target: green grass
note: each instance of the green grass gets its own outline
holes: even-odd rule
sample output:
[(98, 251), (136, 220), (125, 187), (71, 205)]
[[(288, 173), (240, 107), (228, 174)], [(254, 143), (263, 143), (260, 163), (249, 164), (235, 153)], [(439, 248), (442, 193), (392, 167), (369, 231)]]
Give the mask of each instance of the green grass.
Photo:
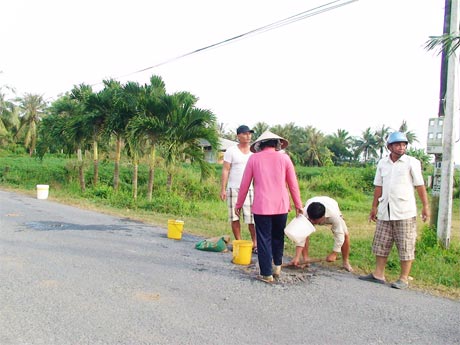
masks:
[[(86, 192), (81, 192), (78, 183), (78, 171), (74, 160), (63, 157), (47, 157), (42, 161), (25, 156), (9, 155), (2, 154), (0, 160), (0, 187), (25, 192), (35, 196), (35, 184), (50, 184), (50, 199), (86, 208), (143, 221), (166, 228), (168, 219), (181, 219), (185, 222), (184, 231), (206, 237), (232, 234), (227, 218), (226, 203), (219, 199), (221, 165), (214, 165), (214, 175), (206, 181), (200, 181), (200, 174), (196, 167), (185, 165), (176, 173), (172, 192), (166, 190), (166, 175), (160, 164), (155, 171), (155, 183), (152, 201), (146, 200), (147, 168), (145, 164), (139, 168), (139, 192), (137, 201), (132, 198), (131, 181), (131, 166), (127, 163), (121, 164), (120, 191), (114, 191), (112, 187), (113, 162), (103, 160), (100, 164), (100, 182), (96, 187), (92, 186), (92, 171), (87, 169), (85, 177), (87, 184)], [(357, 274), (370, 272), (374, 268), (375, 259), (371, 252), (371, 247), (375, 224), (367, 222), (372, 198), (372, 184), (374, 168), (331, 167), (327, 168), (313, 168), (297, 167), (302, 198), (304, 202), (311, 196), (326, 195), (336, 198), (340, 205), (350, 231), (351, 241), (350, 260)], [(416, 258), (413, 265), (411, 287), (417, 289), (458, 299), (460, 295), (460, 235), (459, 202), (456, 198), (453, 209), (451, 244), (448, 250), (441, 249), (437, 242), (435, 230), (420, 222)], [(310, 241), (310, 256), (324, 258), (332, 250), (333, 240), (330, 228), (319, 226)], [(386, 273), (387, 279), (391, 281), (396, 279), (399, 273), (399, 261), (395, 247), (389, 258)], [(294, 245), (287, 239), (285, 252), (288, 257), (294, 254)], [(244, 224), (242, 230), (244, 239), (251, 239)], [(333, 263), (322, 263), (328, 266), (337, 267), (341, 264), (339, 260)], [(91, 162), (87, 161), (86, 166), (91, 167)], [(292, 211), (288, 219), (293, 217)]]

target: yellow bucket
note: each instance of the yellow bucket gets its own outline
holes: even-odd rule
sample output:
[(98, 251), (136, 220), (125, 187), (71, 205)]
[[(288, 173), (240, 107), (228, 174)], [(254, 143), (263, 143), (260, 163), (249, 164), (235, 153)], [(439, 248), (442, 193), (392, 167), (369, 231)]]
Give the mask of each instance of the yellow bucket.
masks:
[(169, 221), (168, 219), (168, 228), (167, 237), (171, 239), (175, 239), (179, 240), (182, 238), (182, 234), (184, 223), (184, 221), (178, 220), (174, 220), (170, 219)]
[(251, 263), (253, 242), (252, 241), (244, 240), (235, 240), (232, 242), (233, 246), (233, 258), (232, 262), (235, 264), (244, 265), (248, 265)]

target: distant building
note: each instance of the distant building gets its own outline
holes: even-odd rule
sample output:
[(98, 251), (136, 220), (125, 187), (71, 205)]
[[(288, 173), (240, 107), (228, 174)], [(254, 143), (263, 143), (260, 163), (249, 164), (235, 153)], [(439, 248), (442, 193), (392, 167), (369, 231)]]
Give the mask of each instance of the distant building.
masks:
[(223, 138), (219, 138), (219, 146), (220, 146), (217, 151), (213, 149), (208, 141), (203, 139), (200, 140), (200, 144), (203, 148), (204, 153), (205, 157), (205, 160), (210, 163), (216, 163), (223, 164), (223, 157), (224, 153), (229, 147), (234, 146), (238, 144), (238, 142), (230, 140)]

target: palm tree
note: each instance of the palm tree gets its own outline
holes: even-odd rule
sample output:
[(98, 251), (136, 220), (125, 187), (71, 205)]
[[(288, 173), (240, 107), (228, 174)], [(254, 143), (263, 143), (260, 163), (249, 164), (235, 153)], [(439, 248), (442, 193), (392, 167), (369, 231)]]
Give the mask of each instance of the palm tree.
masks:
[(369, 159), (373, 157), (377, 157), (377, 141), (375, 136), (370, 127), (366, 129), (366, 130), (362, 132), (362, 137), (355, 140), (355, 156), (358, 157), (362, 154), (364, 159), (364, 163), (367, 163)]
[(80, 187), (83, 193), (85, 191), (86, 187), (84, 172), (84, 164), (82, 152), (91, 138), (91, 135), (88, 135), (88, 130), (86, 125), (85, 110), (84, 105), (67, 95), (66, 95), (53, 102), (50, 111), (56, 124), (52, 123), (50, 127), (50, 132), (54, 134), (54, 140), (62, 140), (77, 153), (77, 162), (79, 177)]
[(128, 143), (127, 148), (127, 155), (131, 158), (133, 166), (132, 185), (132, 193), (134, 200), (137, 200), (138, 188), (138, 172), (140, 157), (144, 156), (144, 151), (147, 145), (146, 144), (148, 139), (144, 136), (129, 135), (129, 132), (126, 138)]
[(189, 159), (193, 164), (198, 164), (200, 167), (202, 179), (206, 178), (211, 172), (211, 166), (205, 160), (200, 143), (200, 139), (206, 139), (215, 149), (219, 144), (216, 116), (209, 110), (197, 108), (195, 106), (198, 99), (193, 95), (187, 92), (180, 92), (170, 95), (166, 95), (162, 97), (162, 103), (167, 108), (166, 118), (168, 126), (164, 128), (164, 135), (161, 136), (161, 142), (160, 146), (168, 173), (168, 190), (171, 190), (173, 173), (179, 163)]
[(383, 155), (383, 153), (386, 147), (386, 141), (388, 136), (390, 132), (390, 128), (384, 125), (382, 125), (382, 127), (375, 131), (375, 133), (376, 145), (380, 153), (379, 158), (381, 159)]
[(2, 88), (0, 86), (0, 144), (4, 144), (11, 141), (13, 137), (16, 133), (19, 127), (19, 110), (16, 106), (13, 101), (6, 99), (6, 95), (2, 92)]
[(408, 140), (409, 144), (411, 144), (418, 141), (416, 134), (412, 131), (408, 130), (408, 126), (406, 121), (404, 119), (400, 127), (399, 128), (399, 132), (401, 132), (405, 134)]
[(429, 40), (425, 44), (425, 48), (428, 50), (438, 50), (438, 53), (446, 52), (448, 56), (453, 55), (460, 46), (460, 35), (456, 34), (445, 34), (441, 36), (431, 36)]
[(20, 124), (15, 138), (23, 138), (25, 147), (28, 148), (30, 157), (34, 153), (37, 141), (37, 128), (47, 106), (41, 95), (26, 93), (23, 97), (17, 99), (19, 110)]
[(422, 149), (417, 149), (411, 148), (406, 151), (407, 155), (417, 158), (421, 163), (422, 167), (422, 169), (424, 169), (429, 166), (430, 166), (431, 157), (425, 153), (426, 152)]
[(104, 128), (106, 133), (115, 137), (116, 147), (115, 152), (114, 173), (113, 184), (114, 190), (118, 190), (119, 186), (119, 176), (121, 152), (126, 133), (126, 128), (130, 118), (124, 113), (122, 99), (123, 88), (120, 82), (111, 79), (103, 81), (104, 87), (97, 95), (98, 98), (99, 108), (103, 113), (106, 119), (106, 124)]
[[(267, 123), (263, 122), (258, 122), (251, 128), (254, 130), (254, 134), (252, 136), (252, 140), (254, 141), (264, 132), (270, 128), (270, 127)], [(234, 141), (234, 138), (233, 139)]]
[(331, 135), (326, 136), (326, 144), (329, 150), (332, 152), (333, 156), (332, 158), (335, 164), (339, 164), (348, 161), (352, 158), (352, 154), (350, 150), (352, 142), (352, 138), (349, 134), (349, 132), (343, 129), (337, 129), (337, 131)]
[(331, 156), (331, 152), (327, 148), (325, 144), (325, 137), (323, 133), (317, 129), (311, 126), (305, 127), (306, 135), (306, 150), (304, 154), (304, 159), (305, 163), (309, 166), (322, 166), (326, 164), (330, 160)]
[[(124, 114), (124, 118), (133, 119), (140, 115), (144, 115), (144, 110), (140, 107), (142, 98), (145, 91), (146, 90), (138, 85), (140, 84), (133, 82), (128, 82), (123, 87), (123, 91), (121, 99), (121, 105)], [(146, 135), (137, 136), (139, 135), (130, 135), (129, 125), (131, 121), (128, 121), (126, 130), (127, 152), (128, 156), (132, 159), (133, 169), (132, 182), (133, 198), (137, 200), (138, 182), (138, 170), (140, 157), (143, 156), (146, 145), (147, 139)]]
[(76, 152), (75, 143), (71, 142), (67, 134), (67, 126), (68, 118), (61, 113), (56, 113), (52, 105), (51, 105), (49, 114), (41, 120), (38, 135), (38, 140), (36, 149), (38, 158), (42, 159), (46, 153), (58, 153), (56, 152), (67, 154), (69, 157)]
[(145, 84), (139, 96), (139, 101), (138, 105), (139, 109), (138, 114), (130, 120), (127, 128), (129, 137), (137, 137), (147, 141), (144, 146), (150, 150), (149, 157), (149, 174), (147, 192), (147, 198), (150, 202), (152, 199), (154, 180), (154, 174), (156, 159), (156, 148), (161, 136), (165, 134), (165, 129), (170, 125), (167, 120), (167, 114), (168, 110), (162, 101), (166, 94), (166, 90), (165, 85), (161, 77), (153, 75), (150, 79), (150, 84)]
[(271, 127), (270, 130), (271, 131), (276, 134), (288, 140), (291, 146), (292, 140), (295, 136), (296, 132), (299, 128), (295, 125), (296, 124), (292, 122), (284, 125), (276, 125)]
[(282, 137), (283, 137), (289, 141), (289, 146), (286, 151), (289, 155), (295, 164), (302, 163), (302, 157), (305, 150), (305, 146), (302, 140), (303, 136), (302, 137), (303, 129), (299, 127), (294, 123), (292, 122), (284, 125), (276, 125), (270, 128), (270, 131)]
[(99, 143), (104, 133), (107, 115), (98, 97), (98, 94), (94, 93), (91, 86), (83, 84), (75, 86), (70, 93), (70, 98), (83, 106), (82, 115), (84, 118), (82, 124), (87, 132), (90, 139), (91, 137), (93, 153), (93, 186), (97, 186), (99, 178)]
[(143, 138), (149, 142), (145, 146), (150, 150), (149, 159), (149, 175), (147, 191), (147, 198), (150, 202), (152, 199), (154, 180), (154, 173), (156, 157), (156, 147), (164, 130), (167, 125), (158, 118), (159, 114), (157, 111), (149, 112), (153, 110), (151, 108), (146, 110), (145, 114), (140, 114), (130, 121), (127, 128), (129, 141), (134, 137)]

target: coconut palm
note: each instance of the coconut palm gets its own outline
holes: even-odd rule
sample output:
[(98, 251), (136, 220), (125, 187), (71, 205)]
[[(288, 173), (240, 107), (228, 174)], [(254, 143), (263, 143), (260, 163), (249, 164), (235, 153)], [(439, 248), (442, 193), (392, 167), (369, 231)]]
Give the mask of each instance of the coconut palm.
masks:
[(37, 156), (42, 160), (46, 153), (63, 153), (68, 155), (69, 157), (76, 152), (76, 147), (67, 136), (67, 130), (66, 130), (68, 119), (60, 114), (56, 114), (53, 109), (53, 105), (51, 105), (49, 114), (41, 120), (38, 132), (38, 138), (36, 150)]
[(375, 135), (369, 126), (365, 131), (362, 132), (362, 137), (356, 139), (354, 144), (355, 148), (355, 157), (360, 157), (358, 156), (363, 155), (364, 163), (367, 163), (369, 159), (373, 158), (378, 156), (377, 151), (377, 141)]
[(171, 191), (173, 174), (179, 163), (188, 160), (200, 166), (202, 180), (211, 173), (211, 167), (204, 157), (200, 143), (200, 139), (204, 139), (208, 141), (213, 148), (218, 147), (219, 143), (217, 128), (216, 116), (209, 110), (201, 109), (195, 106), (198, 99), (193, 95), (187, 92), (179, 92), (174, 94), (161, 97), (161, 102), (167, 111), (166, 113), (166, 119), (168, 126), (164, 128), (164, 133), (161, 137), (160, 147), (166, 166), (168, 173), (167, 187)]
[(408, 126), (406, 121), (404, 119), (401, 125), (398, 130), (399, 131), (405, 134), (408, 140), (409, 144), (411, 144), (415, 142), (418, 142), (418, 139), (416, 135), (413, 131), (408, 130)]
[(16, 133), (19, 127), (19, 110), (16, 106), (13, 101), (7, 99), (5, 94), (0, 86), (0, 143), (4, 144), (11, 141)]
[(325, 137), (323, 133), (317, 129), (311, 126), (305, 127), (306, 135), (306, 150), (304, 154), (304, 159), (305, 163), (309, 166), (321, 166), (329, 164), (332, 155), (331, 153), (325, 144)]
[(132, 119), (129, 123), (127, 129), (127, 135), (129, 142), (133, 138), (140, 138), (149, 143), (144, 145), (150, 150), (149, 157), (149, 180), (147, 189), (147, 199), (151, 202), (154, 182), (154, 173), (156, 157), (156, 147), (160, 139), (161, 134), (164, 133), (164, 128), (168, 125), (158, 118), (159, 114), (157, 111), (151, 112), (147, 111), (143, 114), (140, 114)]
[(296, 124), (292, 122), (284, 125), (276, 125), (271, 127), (270, 130), (272, 132), (288, 140), (291, 146), (292, 139), (295, 137), (298, 127), (295, 125)]
[(390, 128), (384, 125), (382, 125), (379, 129), (375, 131), (376, 146), (380, 153), (379, 152), (379, 156), (380, 160), (383, 156), (383, 153), (386, 147), (386, 141), (388, 136), (390, 132)]
[(168, 110), (160, 99), (166, 96), (166, 92), (165, 85), (161, 77), (153, 75), (150, 79), (150, 84), (145, 84), (142, 89), (139, 99), (139, 111), (137, 115), (129, 121), (127, 130), (129, 137), (137, 137), (143, 140), (147, 140), (144, 146), (150, 150), (149, 157), (149, 174), (147, 192), (147, 199), (151, 202), (154, 182), (154, 173), (156, 158), (156, 148), (161, 136), (165, 133), (165, 129), (170, 125), (167, 121), (167, 114)]
[(425, 153), (426, 152), (422, 149), (417, 149), (411, 148), (406, 151), (407, 155), (417, 158), (421, 163), (422, 167), (424, 170), (431, 165), (431, 157)]
[(254, 130), (254, 134), (252, 136), (252, 140), (254, 141), (264, 132), (270, 128), (270, 127), (267, 123), (263, 122), (258, 122), (251, 128)]
[(352, 142), (352, 138), (349, 134), (349, 132), (343, 129), (337, 129), (336, 133), (326, 136), (326, 145), (333, 155), (332, 159), (335, 164), (340, 164), (346, 161), (350, 161), (352, 157), (352, 153), (350, 151)]
[(82, 84), (73, 88), (70, 93), (70, 98), (76, 101), (83, 107), (82, 114), (84, 118), (82, 122), (89, 139), (92, 141), (93, 163), (93, 186), (98, 185), (99, 175), (99, 144), (104, 133), (105, 125), (106, 125), (107, 113), (104, 107), (104, 103), (100, 102), (98, 94), (94, 93), (91, 86)]
[(114, 190), (118, 190), (119, 186), (119, 176), (121, 153), (125, 138), (127, 125), (129, 122), (130, 118), (127, 113), (124, 112), (122, 99), (123, 89), (121, 83), (112, 79), (102, 81), (105, 87), (97, 93), (98, 105), (99, 109), (104, 115), (106, 120), (104, 130), (107, 134), (113, 136), (116, 144), (115, 153), (114, 171), (113, 184)]
[(44, 114), (47, 105), (42, 96), (41, 95), (26, 93), (23, 97), (17, 99), (19, 110), (20, 123), (16, 137), (24, 140), (24, 145), (29, 150), (29, 154), (31, 157), (35, 150), (37, 141), (37, 128), (40, 121)]
[(132, 184), (133, 198), (137, 200), (138, 182), (138, 171), (140, 156), (141, 158), (144, 154), (148, 138), (144, 135), (130, 135), (130, 123), (134, 118), (144, 115), (144, 111), (141, 106), (142, 103), (141, 99), (144, 97), (145, 89), (139, 86), (139, 84), (135, 82), (127, 82), (122, 89), (123, 90), (120, 101), (122, 111), (125, 119), (131, 119), (127, 124), (125, 137), (127, 142), (127, 155), (131, 158), (133, 166)]
[(50, 108), (50, 113), (52, 118), (45, 122), (47, 129), (54, 137), (52, 142), (57, 141), (66, 144), (67, 148), (77, 153), (77, 162), (79, 177), (80, 187), (83, 193), (86, 188), (84, 169), (83, 152), (88, 142), (90, 142), (91, 137), (88, 133), (87, 124), (85, 116), (85, 108), (83, 104), (67, 95), (61, 97), (52, 104)]
[(270, 128), (270, 131), (288, 140), (289, 142), (289, 146), (287, 150), (286, 150), (293, 161), (296, 164), (302, 163), (302, 156), (305, 150), (305, 146), (303, 140), (302, 142), (303, 137), (302, 135), (303, 129), (297, 126), (295, 123), (291, 122), (284, 125), (276, 125)]

